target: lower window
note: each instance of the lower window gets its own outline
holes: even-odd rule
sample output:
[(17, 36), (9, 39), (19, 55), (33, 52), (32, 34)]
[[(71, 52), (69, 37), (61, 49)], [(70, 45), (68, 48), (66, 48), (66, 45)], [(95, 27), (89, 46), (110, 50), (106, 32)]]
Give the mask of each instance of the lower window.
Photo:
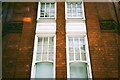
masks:
[(55, 43), (54, 41), (55, 37), (36, 37), (35, 40), (36, 44), (35, 42), (34, 53), (33, 57), (32, 72), (31, 77), (34, 78), (55, 78)]
[(87, 42), (85, 37), (67, 37), (67, 68), (68, 68), (67, 70), (68, 78), (91, 78), (90, 71), (91, 73), (90, 66), (89, 58), (87, 46), (86, 43), (87, 45), (86, 41)]

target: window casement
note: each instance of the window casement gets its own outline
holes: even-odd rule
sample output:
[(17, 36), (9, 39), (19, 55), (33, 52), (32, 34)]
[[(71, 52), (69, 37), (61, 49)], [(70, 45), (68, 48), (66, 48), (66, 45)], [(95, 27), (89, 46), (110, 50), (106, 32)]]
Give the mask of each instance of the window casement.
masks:
[(55, 78), (55, 36), (41, 36), (43, 37), (39, 36), (36, 36), (35, 41), (34, 51), (33, 58), (32, 68), (31, 75), (32, 78)]
[(41, 18), (55, 18), (56, 16), (56, 3), (54, 1), (48, 2), (50, 1), (39, 1), (38, 10), (38, 19)]
[(46, 18), (46, 17), (50, 18), (54, 18), (55, 16), (55, 3), (47, 3), (43, 2), (45, 3), (41, 2), (40, 17)]
[(87, 38), (84, 36), (67, 36), (67, 45), (66, 43), (67, 47), (67, 77), (70, 78), (92, 78), (91, 75), (91, 69), (89, 56), (88, 51), (86, 40)]
[(69, 1), (67, 0), (66, 3), (66, 17), (67, 19), (72, 18), (81, 18), (79, 19), (84, 18), (84, 15), (82, 14), (84, 14), (83, 1), (76, 1), (78, 2), (73, 1)]

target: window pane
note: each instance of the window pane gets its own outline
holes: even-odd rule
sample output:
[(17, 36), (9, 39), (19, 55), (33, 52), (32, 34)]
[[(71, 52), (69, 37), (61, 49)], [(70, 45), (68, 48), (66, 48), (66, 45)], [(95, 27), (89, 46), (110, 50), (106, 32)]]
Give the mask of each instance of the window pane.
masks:
[(79, 43), (78, 45), (79, 41), (79, 38), (74, 38), (74, 46), (79, 47)]
[(55, 6), (55, 4), (53, 3), (51, 3), (51, 8), (54, 8)]
[(40, 61), (41, 59), (41, 53), (37, 53), (37, 56), (36, 61)]
[(46, 9), (49, 9), (50, 7), (50, 3), (46, 3)]
[(74, 53), (71, 53), (70, 51), (69, 55), (69, 59), (70, 61), (74, 60)]
[(37, 63), (36, 66), (35, 78), (53, 78), (53, 64), (51, 63)]
[(45, 9), (45, 3), (41, 3), (41, 9)]
[(45, 16), (45, 17), (49, 17), (49, 15), (46, 11)]
[(43, 52), (47, 52), (48, 50), (48, 46), (47, 45), (43, 45)]
[(82, 38), (80, 38), (80, 44), (84, 44), (84, 39)]
[(47, 61), (47, 52), (44, 52), (40, 55), (42, 55), (42, 61)]
[(53, 47), (53, 40), (54, 38), (53, 37), (49, 37), (49, 45), (52, 45)]
[(42, 13), (41, 12), (40, 17), (44, 17), (44, 13)]
[(55, 17), (53, 16), (55, 15), (53, 11), (51, 14), (50, 12), (50, 17)]
[(86, 60), (86, 53), (81, 53), (82, 55), (82, 60)]
[(49, 58), (47, 58), (51, 61), (53, 61), (53, 52), (49, 52)]
[(37, 52), (39, 53), (42, 52), (42, 45), (39, 45), (37, 48)]
[(79, 3), (77, 3), (77, 8), (81, 8), (81, 4)]
[(69, 46), (71, 46), (72, 48), (73, 44), (73, 38), (69, 38)]
[(49, 52), (53, 52), (54, 50), (53, 46), (49, 46)]
[(38, 45), (42, 45), (42, 38), (38, 38)]
[(81, 53), (85, 53), (85, 45), (81, 45)]
[(80, 60), (80, 51), (79, 46), (75, 48), (75, 58), (76, 60)]
[(70, 8), (71, 6), (71, 4), (69, 3), (67, 3), (67, 8)]
[(73, 51), (73, 47), (69, 47), (69, 52), (73, 52), (71, 53), (75, 52)]
[(44, 37), (44, 45), (48, 45), (48, 37)]
[(75, 63), (70, 63), (70, 78), (87, 78), (87, 64), (85, 63), (79, 63), (81, 62), (77, 63), (73, 62)]
[(76, 60), (80, 60), (80, 53), (75, 53)]

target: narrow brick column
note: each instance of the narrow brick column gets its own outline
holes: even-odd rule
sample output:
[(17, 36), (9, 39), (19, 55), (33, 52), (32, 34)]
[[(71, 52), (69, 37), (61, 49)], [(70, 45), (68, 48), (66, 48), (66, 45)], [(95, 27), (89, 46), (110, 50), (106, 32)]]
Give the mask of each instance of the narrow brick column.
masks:
[(56, 26), (57, 24), (56, 28), (57, 26), (56, 31), (56, 77), (57, 79), (62, 78), (66, 79), (67, 77), (66, 73), (67, 75), (66, 64), (66, 47), (65, 49), (66, 45), (66, 41), (65, 26), (65, 3), (63, 2), (57, 2), (57, 15)]

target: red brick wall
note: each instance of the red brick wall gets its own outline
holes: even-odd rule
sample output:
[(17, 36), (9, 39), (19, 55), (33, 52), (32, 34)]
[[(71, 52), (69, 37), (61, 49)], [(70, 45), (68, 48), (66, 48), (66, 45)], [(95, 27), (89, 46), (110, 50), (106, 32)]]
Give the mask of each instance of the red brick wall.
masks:
[[(117, 22), (116, 18), (112, 4), (113, 3), (87, 3), (86, 1), (85, 5), (86, 21), (87, 31), (88, 36), (90, 53), (92, 66), (93, 77), (96, 78), (117, 78), (118, 76), (118, 63), (119, 59), (118, 56), (120, 57), (118, 46), (120, 50), (120, 37), (115, 30), (106, 30), (104, 31), (100, 29), (100, 27), (99, 20), (102, 19), (104, 20), (109, 19), (113, 19)], [(36, 22), (37, 7), (37, 3), (15, 3), (14, 6), (13, 10), (13, 14), (9, 21), (14, 21), (12, 22), (19, 21), (23, 21), (24, 16), (25, 17), (27, 17), (31, 18), (31, 22), (23, 22), (23, 26), (22, 33), (10, 33), (3, 36), (3, 43), (2, 47), (3, 57), (3, 77), (6, 78), (30, 78), (31, 70), (32, 59), (33, 53), (33, 45), (35, 32)], [(56, 78), (67, 78), (66, 49), (66, 42), (65, 23), (65, 3), (63, 2), (58, 2), (57, 5), (57, 9), (56, 30)]]
[(117, 33), (114, 32), (116, 31), (107, 30), (103, 30), (105, 31), (100, 30), (99, 20), (102, 19), (104, 20), (113, 19), (116, 21), (116, 19), (114, 11), (110, 10), (112, 6), (111, 5), (113, 4), (109, 3), (87, 3), (86, 1), (85, 6), (86, 16), (86, 20), (88, 35), (89, 44), (91, 59), (92, 67), (93, 77), (96, 78), (118, 78), (118, 44), (116, 43), (117, 39)]
[(66, 40), (65, 25), (65, 3), (63, 2), (58, 2), (57, 5), (57, 13), (56, 28), (56, 78), (67, 78), (67, 74), (66, 67), (67, 63), (66, 65)]
[[(22, 33), (9, 33), (3, 36), (3, 52), (2, 50), (3, 56), (3, 78), (30, 78), (31, 68), (32, 57), (33, 51), (33, 45), (35, 32), (36, 22), (37, 3), (30, 3), (26, 2), (28, 3), (14, 3), (14, 6), (13, 11), (14, 9), (12, 16), (9, 21), (15, 22), (17, 21), (19, 22), (23, 21), (22, 23), (23, 23)], [(29, 17), (31, 18), (31, 22), (25, 22), (23, 20), (24, 17)]]

